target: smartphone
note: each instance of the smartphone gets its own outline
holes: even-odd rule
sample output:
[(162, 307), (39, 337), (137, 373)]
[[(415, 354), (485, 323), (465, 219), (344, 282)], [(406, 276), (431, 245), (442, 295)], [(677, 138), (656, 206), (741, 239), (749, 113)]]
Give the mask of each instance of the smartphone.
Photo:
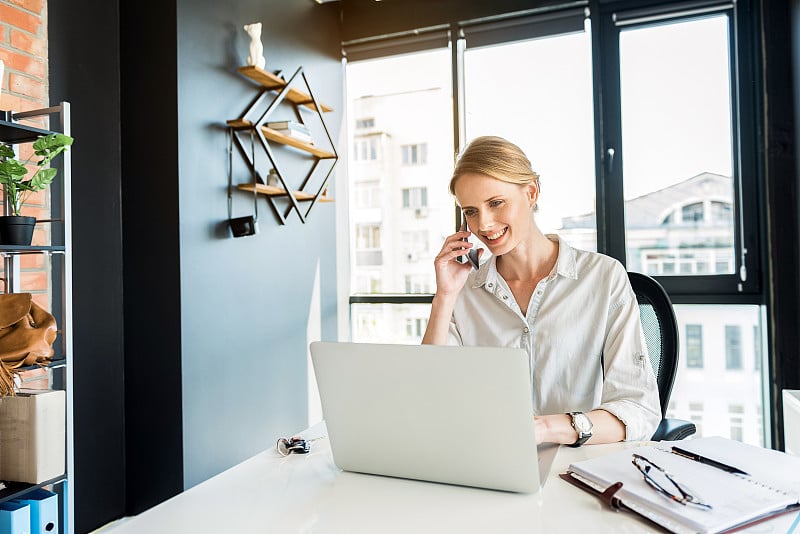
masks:
[[(465, 263), (467, 261), (471, 264), (473, 268), (477, 270), (479, 267), (479, 257), (477, 248), (471, 248), (466, 255), (466, 260), (462, 261)], [(462, 219), (461, 231), (469, 231), (465, 217)], [(463, 238), (464, 241), (468, 241), (468, 238)]]

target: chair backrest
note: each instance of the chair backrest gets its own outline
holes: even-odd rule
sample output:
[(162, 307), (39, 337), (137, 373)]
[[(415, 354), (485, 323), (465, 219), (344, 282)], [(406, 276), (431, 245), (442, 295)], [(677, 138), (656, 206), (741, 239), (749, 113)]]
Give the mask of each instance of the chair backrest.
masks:
[(677, 321), (672, 304), (665, 290), (654, 278), (637, 272), (628, 272), (630, 282), (638, 301), (641, 321), (649, 353), (651, 363), (655, 373), (658, 386), (662, 414), (662, 418), (666, 417), (666, 413), (678, 366), (679, 350), (679, 342)]

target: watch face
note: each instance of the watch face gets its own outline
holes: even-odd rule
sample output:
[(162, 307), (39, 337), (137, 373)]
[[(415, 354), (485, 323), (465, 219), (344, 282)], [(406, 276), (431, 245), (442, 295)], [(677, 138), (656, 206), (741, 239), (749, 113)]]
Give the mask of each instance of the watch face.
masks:
[(588, 432), (592, 429), (593, 425), (589, 419), (586, 415), (582, 413), (578, 413), (573, 416), (573, 419), (576, 430), (580, 432)]

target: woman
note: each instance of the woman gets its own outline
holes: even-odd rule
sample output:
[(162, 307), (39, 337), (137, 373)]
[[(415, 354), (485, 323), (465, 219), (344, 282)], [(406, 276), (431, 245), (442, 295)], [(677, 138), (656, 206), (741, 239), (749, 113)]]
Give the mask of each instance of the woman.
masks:
[(435, 261), (437, 287), (423, 344), (522, 347), (530, 354), (537, 441), (573, 445), (649, 439), (661, 419), (657, 386), (642, 332), (637, 302), (622, 264), (601, 254), (575, 249), (555, 235), (543, 235), (534, 218), (539, 194), (539, 177), (520, 148), (502, 138), (486, 136), (473, 139), (458, 160), (449, 186), (471, 230), (493, 255), (474, 272), (470, 264), (457, 261), (473, 245), (464, 241), (471, 233), (463, 230), (448, 237)]

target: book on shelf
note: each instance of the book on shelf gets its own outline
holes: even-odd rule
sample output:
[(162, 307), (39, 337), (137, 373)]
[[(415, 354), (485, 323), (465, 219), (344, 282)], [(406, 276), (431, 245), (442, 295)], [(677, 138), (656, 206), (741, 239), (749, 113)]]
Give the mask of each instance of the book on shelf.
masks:
[[(678, 534), (699, 533), (712, 534), (728, 532), (786, 513), (800, 510), (800, 457), (719, 437), (706, 437), (672, 442), (661, 442), (630, 448), (604, 456), (572, 463), (561, 478), (601, 498), (614, 508), (631, 511), (670, 532)], [(681, 488), (709, 508), (690, 503), (684, 504), (671, 499), (648, 482), (633, 462), (633, 454), (642, 456), (669, 474)], [(674, 452), (673, 445), (703, 459), (692, 459)], [(668, 491), (678, 496), (679, 491), (666, 479), (662, 479)], [(740, 470), (746, 474), (730, 472), (730, 466)], [(652, 466), (648, 473), (658, 474)], [(717, 464), (710, 466), (709, 459)]]
[(311, 136), (311, 132), (309, 128), (303, 124), (296, 121), (287, 120), (285, 121), (277, 121), (267, 122), (266, 125), (269, 128), (277, 130), (291, 130), (306, 134)]

